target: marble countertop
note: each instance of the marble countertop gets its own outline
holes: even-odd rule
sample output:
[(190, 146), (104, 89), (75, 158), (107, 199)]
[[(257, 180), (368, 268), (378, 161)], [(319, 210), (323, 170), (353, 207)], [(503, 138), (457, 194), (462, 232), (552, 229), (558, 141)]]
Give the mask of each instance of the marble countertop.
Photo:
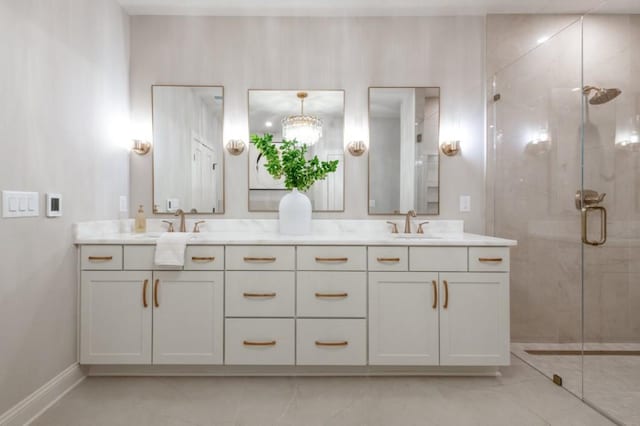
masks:
[[(190, 233), (189, 245), (384, 245), (407, 246), (516, 246), (517, 241), (463, 232), (463, 221), (430, 221), (429, 226), (425, 226), (425, 234), (392, 234), (385, 221), (337, 221), (321, 220), (315, 221), (311, 235), (298, 236), (282, 235), (277, 232), (277, 221), (269, 220), (211, 220), (204, 224), (200, 233)], [(86, 222), (75, 226), (75, 244), (111, 244), (154, 245), (165, 230), (160, 221), (148, 222), (148, 233), (138, 234), (127, 232), (126, 224), (116, 221)]]

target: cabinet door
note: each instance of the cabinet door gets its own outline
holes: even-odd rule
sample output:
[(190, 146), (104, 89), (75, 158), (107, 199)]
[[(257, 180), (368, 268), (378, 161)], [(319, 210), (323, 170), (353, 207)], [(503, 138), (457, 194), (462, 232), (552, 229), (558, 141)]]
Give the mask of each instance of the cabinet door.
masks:
[(509, 273), (440, 273), (440, 365), (456, 366), (469, 365), (508, 365), (510, 360), (509, 349)]
[(151, 302), (151, 273), (134, 271), (83, 271), (81, 275), (81, 290), (80, 363), (85, 364), (151, 364), (152, 313)]
[(369, 364), (374, 365), (439, 365), (438, 337), (437, 273), (419, 272), (369, 272)]
[(153, 364), (221, 364), (223, 352), (223, 273), (210, 271), (164, 271), (154, 272), (153, 319)]

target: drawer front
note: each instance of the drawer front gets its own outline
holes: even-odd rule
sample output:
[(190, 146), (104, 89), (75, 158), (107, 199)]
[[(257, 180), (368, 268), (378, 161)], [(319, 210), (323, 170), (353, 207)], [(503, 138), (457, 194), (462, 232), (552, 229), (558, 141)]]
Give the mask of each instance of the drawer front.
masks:
[(368, 270), (373, 271), (408, 271), (408, 247), (384, 247), (368, 247)]
[(125, 245), (123, 249), (123, 264), (125, 270), (181, 270), (182, 268), (178, 266), (165, 266), (155, 265), (155, 245)]
[(293, 365), (295, 361), (295, 319), (239, 319), (225, 319), (225, 364), (236, 365)]
[(85, 245), (81, 247), (81, 270), (122, 270), (123, 263), (122, 256), (122, 251), (123, 249), (121, 245)]
[(509, 271), (509, 248), (503, 247), (469, 247), (469, 271), (480, 272), (492, 271), (503, 272)]
[(297, 324), (297, 365), (366, 365), (367, 361), (366, 346), (366, 320), (362, 319), (298, 319)]
[(297, 262), (298, 270), (337, 270), (342, 271), (346, 270), (353, 271), (366, 271), (366, 247), (362, 246), (298, 246)]
[(409, 266), (411, 271), (439, 271), (443, 272), (456, 271), (466, 272), (468, 267), (467, 256), (467, 247), (410, 247), (409, 252)]
[(226, 246), (226, 256), (227, 270), (295, 270), (295, 247), (291, 246)]
[(224, 246), (187, 246), (185, 254), (185, 259), (184, 270), (224, 270)]
[(295, 313), (295, 273), (291, 271), (230, 271), (226, 273), (225, 288), (225, 308), (227, 317), (293, 317)]
[(311, 271), (302, 271), (297, 273), (297, 316), (302, 317), (351, 317), (362, 318), (366, 317), (366, 272), (333, 272)]

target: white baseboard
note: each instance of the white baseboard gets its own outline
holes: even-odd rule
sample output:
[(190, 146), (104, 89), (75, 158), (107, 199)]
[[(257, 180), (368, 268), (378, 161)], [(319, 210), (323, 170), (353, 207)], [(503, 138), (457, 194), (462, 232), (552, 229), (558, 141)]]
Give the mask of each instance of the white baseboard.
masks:
[(81, 382), (85, 377), (78, 363), (74, 363), (55, 377), (6, 412), (0, 415), (0, 426), (21, 426), (28, 425), (66, 394)]

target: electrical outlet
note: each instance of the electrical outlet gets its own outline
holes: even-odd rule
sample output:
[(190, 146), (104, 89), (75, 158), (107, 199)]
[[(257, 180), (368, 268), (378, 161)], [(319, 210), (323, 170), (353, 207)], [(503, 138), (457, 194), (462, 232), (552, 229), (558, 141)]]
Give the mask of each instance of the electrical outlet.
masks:
[(470, 212), (471, 210), (471, 197), (468, 195), (461, 195), (459, 201), (459, 211), (462, 212)]

